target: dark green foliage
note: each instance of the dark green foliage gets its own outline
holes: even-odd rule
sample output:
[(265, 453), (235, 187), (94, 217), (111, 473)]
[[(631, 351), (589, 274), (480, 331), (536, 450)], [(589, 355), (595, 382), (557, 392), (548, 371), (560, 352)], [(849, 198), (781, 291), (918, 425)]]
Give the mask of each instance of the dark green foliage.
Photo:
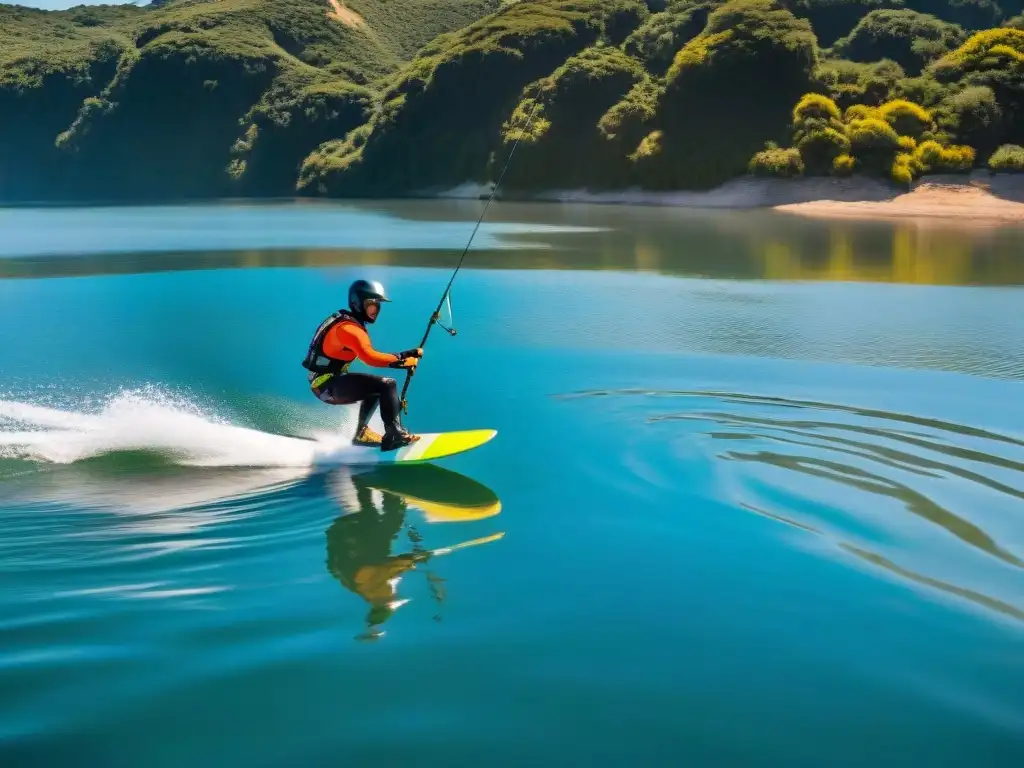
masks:
[(936, 79), (953, 87), (986, 86), (992, 90), (1002, 115), (1003, 134), (998, 139), (999, 143), (1024, 143), (1024, 31), (1011, 28), (997, 28), (976, 33), (962, 46), (931, 65), (928, 69)]
[(91, 6), (53, 13), (0, 5), (0, 134), (0, 199), (109, 197), (116, 198), (207, 196), (243, 190), (253, 194), (282, 194), (293, 190), (300, 161), (321, 141), (339, 136), (367, 118), (368, 86), (400, 68), (411, 53), (443, 31), (460, 27), (498, 6), (498, 0), (352, 0), (349, 7), (363, 16), (335, 19), (326, 0), (173, 0), (159, 6)]
[(322, 143), (345, 134), (366, 122), (370, 115), (374, 93), (365, 88), (345, 81), (296, 83), (293, 78), (282, 78), (268, 90), (261, 101), (249, 111), (242, 134), (233, 147), (230, 174), (237, 182), (237, 194), (289, 195), (293, 193), (301, 165), (306, 156)]
[(85, 6), (54, 13), (0, 4), (0, 199), (191, 197), (309, 193), (382, 196), (495, 179), (516, 139), (522, 139), (505, 185), (523, 190), (556, 187), (706, 188), (748, 171), (760, 175), (880, 173), (905, 183), (926, 171), (966, 169), (991, 157), (1011, 169), (1024, 142), (1024, 29), (1024, 0), (365, 0), (346, 0), (340, 12), (326, 0), (171, 0), (158, 6)]
[(1005, 132), (1002, 109), (998, 103), (992, 89), (986, 86), (971, 86), (947, 98), (940, 108), (940, 124), (956, 142), (974, 147), (981, 156), (988, 156), (998, 147)]
[[(506, 123), (503, 146), (494, 161), (503, 164), (516, 140), (521, 139), (516, 161), (507, 174), (505, 184), (510, 188), (557, 184), (568, 187), (616, 185), (626, 180), (628, 166), (625, 154), (617, 151), (616, 143), (608, 141), (599, 128), (598, 121), (636, 85), (651, 80), (641, 64), (618, 48), (606, 46), (588, 49), (570, 59), (552, 75), (526, 87), (523, 99)], [(492, 168), (492, 175), (500, 172), (500, 168)], [(532, 113), (533, 118), (527, 126), (527, 119)]]
[[(57, 140), (81, 183), (78, 188), (83, 193), (103, 199), (161, 197), (203, 197), (228, 193), (226, 168), (229, 150), (238, 133), (238, 123), (278, 72), (278, 62), (268, 57), (224, 54), (196, 42), (189, 46), (184, 39), (158, 40), (145, 48), (128, 66), (123, 66), (110, 87), (96, 102), (87, 103), (69, 131)], [(151, 99), (149, 94), (161, 94), (159, 99)], [(155, 144), (154, 132), (161, 138)]]
[(890, 92), (891, 97), (903, 99), (917, 103), (927, 108), (931, 108), (936, 106), (950, 95), (951, 91), (947, 85), (940, 83), (928, 74), (916, 77), (903, 79), (895, 83)]
[(604, 22), (604, 41), (614, 45), (620, 45), (650, 16), (646, 4), (640, 0), (636, 2), (612, 2)]
[(912, 157), (912, 169), (920, 172), (943, 173), (961, 173), (970, 171), (976, 158), (976, 152), (973, 148), (961, 145), (944, 146), (933, 140), (927, 140), (918, 145)]
[(840, 38), (848, 35), (869, 12), (879, 10), (906, 9), (933, 16), (941, 20), (958, 25), (967, 30), (975, 30), (998, 26), (1002, 20), (1022, 11), (1021, 0), (782, 0), (795, 15), (809, 19), (822, 47), (830, 47)]
[(684, 0), (671, 5), (666, 11), (652, 15), (625, 40), (625, 51), (643, 62), (652, 73), (660, 76), (665, 74), (671, 64), (676, 52), (703, 30), (712, 9), (722, 4), (722, 0), (715, 2), (688, 2)]
[(628, 92), (624, 98), (613, 106), (602, 116), (597, 125), (599, 133), (608, 147), (605, 151), (612, 152), (617, 159), (617, 163), (634, 152), (644, 138), (653, 131), (659, 104), (662, 97), (663, 89), (654, 79), (648, 77), (643, 79)]
[(824, 174), (830, 170), (836, 157), (849, 153), (851, 145), (843, 132), (830, 127), (820, 127), (805, 131), (795, 145), (806, 167), (817, 173)]
[(828, 47), (841, 37), (849, 33), (862, 18), (870, 12), (876, 10), (901, 8), (905, 5), (904, 0), (782, 0), (782, 4), (798, 17), (808, 19), (822, 47)]
[(920, 139), (934, 127), (933, 116), (930, 112), (914, 102), (896, 99), (883, 104), (876, 111), (876, 115), (890, 124), (899, 135)]
[(856, 62), (840, 59), (823, 61), (815, 71), (815, 89), (830, 96), (843, 110), (854, 104), (862, 104), (877, 106), (887, 101), (900, 86), (906, 81), (905, 72), (895, 61), (887, 60), (871, 63)]
[(524, 86), (558, 68), (567, 58), (604, 38), (612, 26), (615, 36), (621, 36), (623, 19), (633, 18), (638, 25), (647, 8), (635, 0), (549, 0), (545, 2), (519, 2), (458, 32), (440, 37), (422, 50), (420, 56), (387, 88), (370, 123), (341, 142), (328, 143), (307, 158), (299, 181), (303, 189), (339, 195), (394, 195), (439, 185), (452, 185), (484, 177), (491, 154), (502, 145), (502, 124), (520, 100)]
[[(906, 7), (925, 14), (930, 14), (942, 20), (956, 24), (968, 30), (976, 30), (997, 26), (1004, 16), (1004, 10), (1001, 6), (999, 0), (906, 0)], [(1017, 0), (1008, 0), (1012, 3)], [(1007, 4), (1007, 0), (1001, 1)]]
[(807, 21), (798, 19), (773, 0), (733, 0), (712, 13), (705, 31), (679, 51), (667, 75), (665, 90), (659, 104), (658, 125), (661, 135), (640, 153), (637, 174), (643, 184), (657, 188), (702, 188), (714, 186), (746, 170), (751, 155), (768, 140), (784, 138), (790, 121), (791, 106), (810, 86), (812, 73), (818, 61), (814, 36)]
[(85, 100), (97, 96), (113, 76), (122, 52), (132, 46), (130, 39), (105, 27), (104, 20), (121, 18), (106, 8), (93, 9), (93, 13), (80, 15), (70, 12), (58, 16), (55, 24), (51, 19), (55, 15), (22, 7), (0, 6), (0, 199), (47, 199), (69, 171), (54, 147), (55, 137), (70, 125)]
[(880, 10), (871, 12), (861, 19), (850, 34), (838, 40), (833, 49), (838, 55), (854, 61), (871, 62), (886, 59), (894, 60), (910, 75), (918, 75), (926, 64), (962, 44), (966, 38), (966, 33), (959, 26), (941, 21), (935, 17), (908, 10)]

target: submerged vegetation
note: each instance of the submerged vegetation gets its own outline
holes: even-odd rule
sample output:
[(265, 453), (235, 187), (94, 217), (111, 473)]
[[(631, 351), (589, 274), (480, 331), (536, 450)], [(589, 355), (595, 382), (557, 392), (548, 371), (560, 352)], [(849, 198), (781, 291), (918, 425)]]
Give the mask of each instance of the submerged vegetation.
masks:
[(398, 195), (473, 181), (493, 181), (516, 141), (518, 154), (504, 184), (523, 191), (557, 187), (707, 188), (740, 174), (779, 176), (871, 174), (906, 183), (929, 172), (1024, 171), (1024, 4), (1019, 0), (250, 0), (170, 0), (157, 6), (105, 5), (50, 12), (0, 4), (0, 200), (319, 194), (346, 196)]

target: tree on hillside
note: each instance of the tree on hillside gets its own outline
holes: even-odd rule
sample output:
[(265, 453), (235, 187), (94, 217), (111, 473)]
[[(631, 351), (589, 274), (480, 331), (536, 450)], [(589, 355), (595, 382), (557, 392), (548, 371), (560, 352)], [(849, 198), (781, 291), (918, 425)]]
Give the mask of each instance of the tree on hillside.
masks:
[(953, 88), (963, 89), (972, 86), (983, 86), (991, 89), (1002, 117), (1003, 132), (999, 142), (1017, 144), (1024, 143), (1024, 31), (1011, 28), (996, 28), (975, 33), (960, 47), (930, 65), (929, 72), (937, 80)]
[(977, 30), (997, 26), (1005, 14), (1000, 2), (1005, 3), (1009, 0), (904, 0), (909, 9), (934, 16), (942, 20), (959, 25), (967, 30)]
[(502, 125), (521, 99), (524, 86), (551, 73), (573, 55), (599, 42), (620, 42), (648, 16), (647, 7), (637, 0), (550, 0), (544, 3), (519, 2), (457, 32), (436, 39), (386, 87), (371, 121), (342, 140), (326, 143), (305, 160), (300, 177), (300, 189), (339, 195), (398, 194), (429, 187), (454, 186), (470, 180), (484, 180), (491, 156), (502, 140)]
[(820, 45), (824, 47), (831, 47), (836, 40), (850, 32), (865, 15), (874, 10), (893, 9), (903, 8), (905, 4), (904, 0), (781, 0), (781, 4), (798, 17), (809, 21)]
[(626, 39), (624, 46), (626, 52), (643, 62), (652, 74), (663, 76), (671, 65), (676, 52), (703, 30), (713, 9), (722, 4), (725, 0), (709, 0), (705, 2), (691, 2), (687, 0), (681, 0), (670, 6), (663, 12), (652, 15)]
[[(524, 87), (524, 97), (505, 124), (503, 133), (504, 145), (494, 158), (493, 176), (499, 172), (515, 141), (520, 140), (515, 162), (509, 169), (505, 183), (509, 187), (572, 187), (608, 185), (625, 181), (626, 159), (622, 154), (616, 154), (614, 145), (605, 140), (599, 129), (599, 120), (637, 84), (651, 79), (639, 62), (615, 46), (591, 47), (568, 60), (551, 75)], [(534, 118), (527, 124), (530, 114)]]
[(816, 40), (808, 22), (797, 18), (773, 0), (733, 0), (711, 13), (706, 29), (678, 52), (667, 74), (665, 88), (658, 105), (657, 128), (635, 151), (636, 175), (644, 184), (655, 187), (710, 187), (744, 171), (752, 153), (767, 140), (784, 136), (789, 122), (791, 106), (810, 86), (817, 61)]
[(848, 35), (835, 42), (833, 52), (852, 61), (871, 62), (887, 59), (897, 62), (909, 75), (918, 75), (927, 63), (954, 49), (964, 42), (967, 34), (959, 26), (942, 21), (932, 16), (908, 10), (879, 10), (868, 13)]

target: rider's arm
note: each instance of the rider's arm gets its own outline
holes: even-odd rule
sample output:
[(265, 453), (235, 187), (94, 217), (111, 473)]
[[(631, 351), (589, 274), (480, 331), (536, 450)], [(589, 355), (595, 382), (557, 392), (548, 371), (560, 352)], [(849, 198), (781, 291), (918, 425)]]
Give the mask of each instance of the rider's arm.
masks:
[(381, 352), (374, 349), (366, 331), (352, 323), (345, 322), (341, 324), (333, 330), (339, 334), (340, 340), (344, 345), (355, 351), (358, 358), (367, 365), (374, 367), (389, 367), (400, 359), (397, 355)]

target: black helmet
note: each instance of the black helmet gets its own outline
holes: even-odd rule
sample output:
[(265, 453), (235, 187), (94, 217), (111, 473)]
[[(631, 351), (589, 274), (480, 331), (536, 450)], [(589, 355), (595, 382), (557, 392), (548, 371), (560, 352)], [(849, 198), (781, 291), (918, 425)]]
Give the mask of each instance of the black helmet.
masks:
[(365, 322), (375, 322), (365, 314), (364, 303), (366, 299), (375, 299), (382, 302), (390, 302), (385, 293), (385, 289), (381, 283), (376, 281), (358, 280), (351, 284), (348, 295), (348, 302), (351, 312)]

